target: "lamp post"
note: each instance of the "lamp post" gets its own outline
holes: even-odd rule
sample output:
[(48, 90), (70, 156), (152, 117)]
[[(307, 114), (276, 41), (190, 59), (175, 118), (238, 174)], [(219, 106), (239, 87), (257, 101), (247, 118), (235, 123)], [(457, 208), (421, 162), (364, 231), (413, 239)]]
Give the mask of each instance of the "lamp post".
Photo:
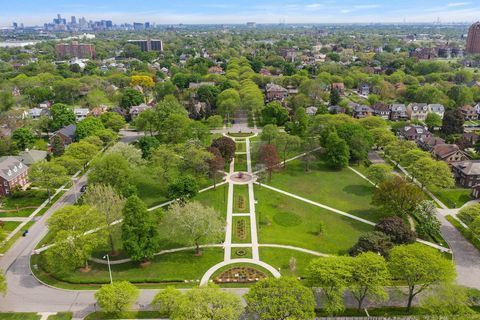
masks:
[(108, 254), (106, 255), (102, 258), (107, 259), (108, 269), (109, 269), (110, 283), (112, 284), (113, 282), (111, 268), (110, 263), (109, 256)]

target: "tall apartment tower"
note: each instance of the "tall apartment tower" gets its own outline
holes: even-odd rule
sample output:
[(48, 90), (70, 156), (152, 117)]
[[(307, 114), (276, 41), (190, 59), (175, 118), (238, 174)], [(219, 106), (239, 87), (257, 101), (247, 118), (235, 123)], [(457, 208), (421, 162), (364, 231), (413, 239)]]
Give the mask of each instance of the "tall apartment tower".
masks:
[(480, 54), (480, 22), (475, 22), (469, 29), (467, 40), (466, 49), (466, 53), (469, 54)]

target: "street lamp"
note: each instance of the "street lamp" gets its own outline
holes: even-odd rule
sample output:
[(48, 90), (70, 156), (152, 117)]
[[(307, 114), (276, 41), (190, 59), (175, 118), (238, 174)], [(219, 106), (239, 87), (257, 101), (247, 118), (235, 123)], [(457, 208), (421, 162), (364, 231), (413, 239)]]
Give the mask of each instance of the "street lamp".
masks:
[(109, 256), (108, 254), (104, 256), (103, 259), (107, 259), (108, 269), (109, 269), (110, 283), (112, 284), (113, 282), (111, 268), (110, 263)]

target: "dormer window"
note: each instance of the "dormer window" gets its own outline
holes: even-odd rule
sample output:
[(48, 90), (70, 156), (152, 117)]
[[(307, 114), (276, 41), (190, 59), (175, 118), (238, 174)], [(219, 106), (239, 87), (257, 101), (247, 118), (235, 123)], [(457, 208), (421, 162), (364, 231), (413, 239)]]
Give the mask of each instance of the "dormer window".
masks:
[(15, 173), (18, 171), (17, 166), (15, 166), (13, 170)]
[(23, 166), (23, 164), (21, 162), (18, 167), (21, 169)]
[(8, 174), (7, 172), (8, 176), (10, 176), (12, 175), (12, 172), (9, 168)]

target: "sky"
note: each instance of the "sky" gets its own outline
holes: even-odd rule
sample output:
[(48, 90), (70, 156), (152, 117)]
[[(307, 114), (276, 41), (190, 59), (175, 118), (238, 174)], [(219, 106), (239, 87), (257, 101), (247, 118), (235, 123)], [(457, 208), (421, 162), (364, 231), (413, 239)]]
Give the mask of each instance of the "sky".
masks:
[(472, 22), (480, 20), (480, 0), (474, 0), (359, 0), (249, 0), (155, 0), (39, 0), (0, 0), (0, 26), (9, 26), (14, 21), (28, 25), (42, 24), (50, 21), (59, 13), (68, 18), (73, 15), (79, 17), (83, 16), (90, 20), (113, 20), (114, 24), (150, 21), (159, 24), (212, 24), (245, 23), (251, 21), (259, 23), (359, 23), (382, 22), (435, 22), (438, 18), (442, 22)]

